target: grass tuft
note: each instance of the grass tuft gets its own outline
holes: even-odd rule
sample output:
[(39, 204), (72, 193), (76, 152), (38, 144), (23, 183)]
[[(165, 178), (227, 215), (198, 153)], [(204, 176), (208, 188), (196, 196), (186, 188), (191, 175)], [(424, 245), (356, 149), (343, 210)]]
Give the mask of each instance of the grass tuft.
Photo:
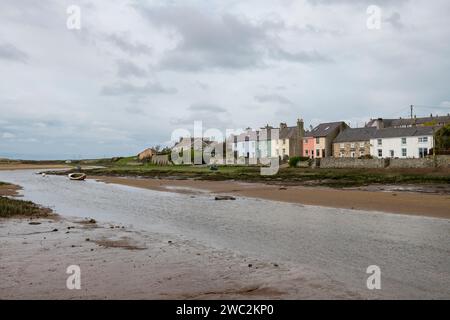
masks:
[(29, 201), (18, 200), (0, 196), (0, 217), (4, 218), (17, 217), (23, 216), (24, 217), (45, 217), (50, 215), (51, 213), (50, 209), (43, 208)]

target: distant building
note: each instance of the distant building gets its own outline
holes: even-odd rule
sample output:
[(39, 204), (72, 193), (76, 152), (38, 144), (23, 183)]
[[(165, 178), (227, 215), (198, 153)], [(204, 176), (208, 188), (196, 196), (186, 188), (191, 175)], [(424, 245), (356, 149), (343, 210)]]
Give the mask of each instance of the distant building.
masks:
[(302, 140), (304, 152), (308, 152), (308, 156), (312, 158), (316, 158), (333, 157), (333, 142), (340, 132), (348, 128), (348, 125), (344, 122), (340, 122), (324, 123), (320, 124), (306, 134), (306, 137)]
[(309, 131), (307, 132), (306, 132), (302, 142), (303, 148), (303, 155), (304, 157), (315, 158), (315, 139), (310, 131)]
[(334, 141), (333, 146), (333, 156), (336, 157), (357, 158), (362, 157), (370, 155), (370, 141), (375, 135), (377, 128), (373, 127), (369, 127), (367, 128), (348, 128), (340, 132)]
[(209, 138), (197, 138), (185, 137), (181, 137), (179, 141), (172, 148), (172, 152), (182, 153), (184, 151), (188, 151), (193, 149), (194, 151), (198, 151), (203, 150), (209, 145), (213, 142), (208, 139)]
[(375, 119), (371, 119), (366, 125), (366, 127), (374, 127), (379, 129), (388, 128), (405, 128), (417, 126), (442, 126), (450, 123), (450, 115), (442, 116), (436, 116), (430, 115), (430, 117), (420, 117), (392, 119), (385, 119), (381, 118)]
[(423, 158), (430, 154), (430, 149), (434, 148), (434, 131), (438, 129), (435, 127), (424, 126), (424, 127), (392, 128), (388, 128), (376, 130), (373, 136), (370, 140), (370, 152), (372, 156), (379, 158)]
[(156, 156), (156, 152), (155, 150), (151, 148), (148, 148), (138, 154), (138, 159), (141, 161), (147, 160), (151, 159), (155, 154)]
[(237, 162), (241, 164), (248, 163), (257, 163), (257, 159), (260, 157), (259, 140), (260, 131), (247, 128), (243, 133), (234, 136), (234, 140), (232, 149), (234, 153), (234, 157), (239, 161)]
[(303, 153), (303, 144), (302, 142), (305, 134), (304, 129), (304, 123), (302, 119), (297, 119), (297, 126), (288, 127), (286, 123), (280, 123), (279, 131), (279, 135), (278, 139), (271, 139), (271, 156), (274, 157), (278, 156), (282, 159), (288, 157), (301, 156)]

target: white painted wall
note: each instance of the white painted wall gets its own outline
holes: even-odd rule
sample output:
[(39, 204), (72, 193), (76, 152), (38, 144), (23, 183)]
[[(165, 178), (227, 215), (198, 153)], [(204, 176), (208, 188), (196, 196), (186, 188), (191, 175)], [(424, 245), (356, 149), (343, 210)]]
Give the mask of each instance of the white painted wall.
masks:
[[(382, 151), (382, 158), (391, 158), (391, 150), (395, 151), (394, 152), (394, 158), (419, 158), (419, 148), (428, 148), (428, 154), (430, 154), (429, 150), (433, 148), (434, 144), (433, 137), (432, 135), (428, 136), (423, 136), (403, 137), (406, 138), (406, 144), (402, 143), (402, 137), (398, 137), (392, 138), (382, 138), (382, 144), (380, 147), (378, 144), (378, 139), (370, 139), (370, 152), (373, 157), (379, 157), (378, 150), (381, 149)], [(426, 142), (419, 142), (419, 138), (424, 138), (425, 137), (429, 140)], [(402, 150), (405, 147), (407, 152), (406, 156), (403, 155)]]

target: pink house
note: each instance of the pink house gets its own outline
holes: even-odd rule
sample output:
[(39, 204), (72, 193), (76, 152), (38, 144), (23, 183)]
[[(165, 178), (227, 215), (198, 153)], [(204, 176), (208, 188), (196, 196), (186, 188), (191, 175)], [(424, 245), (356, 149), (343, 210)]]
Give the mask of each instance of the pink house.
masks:
[(307, 132), (301, 143), (303, 143), (303, 156), (305, 157), (314, 158), (315, 143), (315, 139), (314, 138), (311, 134), (310, 132)]

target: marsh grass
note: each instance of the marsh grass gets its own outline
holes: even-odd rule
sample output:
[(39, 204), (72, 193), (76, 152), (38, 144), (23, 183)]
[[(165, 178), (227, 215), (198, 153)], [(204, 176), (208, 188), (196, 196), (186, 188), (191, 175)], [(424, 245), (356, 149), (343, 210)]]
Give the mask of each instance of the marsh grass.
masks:
[(0, 218), (21, 217), (45, 217), (51, 215), (51, 209), (43, 208), (29, 201), (19, 200), (0, 196)]

